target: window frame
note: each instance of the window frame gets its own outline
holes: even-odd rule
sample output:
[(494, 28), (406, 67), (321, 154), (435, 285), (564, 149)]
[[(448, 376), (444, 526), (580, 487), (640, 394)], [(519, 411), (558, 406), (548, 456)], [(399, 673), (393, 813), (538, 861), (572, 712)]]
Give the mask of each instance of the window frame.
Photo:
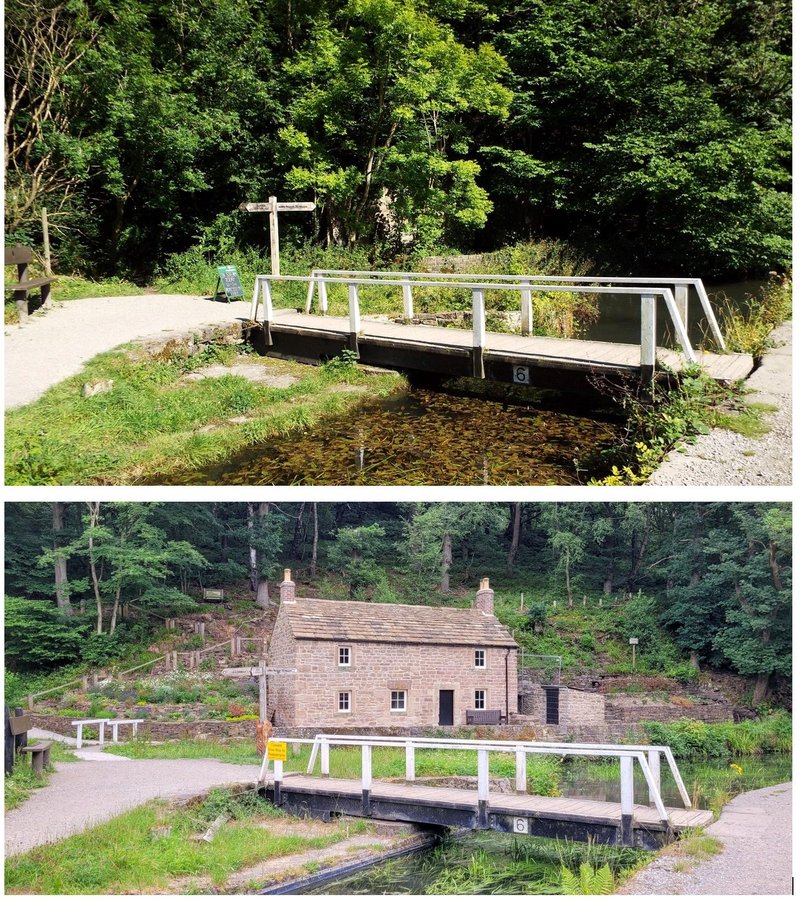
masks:
[[(480, 647), (476, 647), (474, 650), (474, 667), (477, 669), (486, 669), (488, 666), (488, 658), (486, 648)], [(479, 653), (482, 660), (479, 664)]]
[(483, 710), (487, 709), (487, 693), (486, 689), (474, 689), (474, 710)]
[[(390, 713), (405, 713), (408, 709), (408, 691), (405, 689), (390, 689)], [(402, 706), (396, 706), (395, 703), (400, 701), (402, 698)]]
[[(348, 645), (338, 645), (337, 650), (337, 660), (338, 668), (352, 668), (352, 648)], [(346, 657), (347, 661), (343, 663), (342, 658), (343, 652), (346, 653)]]
[[(337, 691), (337, 712), (340, 714), (348, 714), (352, 712), (352, 691)], [(343, 708), (342, 703), (343, 698), (346, 698), (346, 708)]]

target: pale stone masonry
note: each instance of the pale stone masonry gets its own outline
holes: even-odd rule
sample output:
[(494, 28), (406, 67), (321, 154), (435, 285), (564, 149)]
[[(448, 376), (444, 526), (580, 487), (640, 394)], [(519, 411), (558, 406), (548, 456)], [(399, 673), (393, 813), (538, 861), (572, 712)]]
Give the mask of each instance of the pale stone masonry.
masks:
[(484, 578), (472, 609), (437, 608), (417, 605), (381, 604), (297, 598), (290, 571), (286, 569), (281, 587), (281, 604), (267, 657), (270, 666), (297, 670), (295, 674), (270, 676), (268, 714), (277, 727), (350, 728), (465, 725), (467, 709), (499, 710), (504, 718), (517, 713), (517, 643), (494, 615), (494, 593)]

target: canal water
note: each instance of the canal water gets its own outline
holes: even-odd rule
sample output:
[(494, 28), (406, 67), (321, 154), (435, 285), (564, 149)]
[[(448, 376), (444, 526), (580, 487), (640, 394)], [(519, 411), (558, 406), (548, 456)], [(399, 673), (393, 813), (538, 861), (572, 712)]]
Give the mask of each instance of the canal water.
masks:
[[(256, 445), (214, 467), (178, 477), (181, 484), (314, 485), (574, 485), (605, 477), (618, 461), (612, 451), (621, 445), (625, 427), (620, 410), (587, 386), (585, 392), (525, 389), (510, 385), (490, 386), (461, 379), (459, 385), (411, 385), (387, 398), (366, 400), (344, 415), (327, 418), (311, 428), (299, 430), (269, 444)], [(601, 298), (601, 315), (584, 336), (590, 339), (639, 343), (639, 297), (608, 295)], [(737, 306), (745, 305), (750, 296), (757, 296), (763, 280), (709, 287), (709, 294), (718, 304), (725, 295)], [(697, 295), (689, 292), (691, 336), (698, 343), (707, 332)], [(662, 343), (673, 344), (665, 310), (658, 310)]]
[[(325, 882), (300, 893), (352, 895), (363, 894), (557, 894), (561, 893), (561, 871), (562, 863), (575, 872), (581, 862), (590, 861), (595, 869), (607, 863), (615, 875), (650, 858), (652, 854), (628, 848), (611, 848), (482, 832), (455, 835), (436, 848), (374, 866), (370, 869), (347, 878)], [(791, 754), (769, 754), (765, 756), (679, 763), (679, 768), (689, 793), (700, 807), (709, 807), (720, 791), (730, 796), (769, 785), (791, 781)], [(615, 766), (576, 760), (566, 765), (561, 785), (564, 796), (619, 801), (619, 776)], [(662, 769), (662, 789), (666, 805), (682, 806), (679, 794), (668, 772)], [(640, 776), (636, 786), (636, 802), (646, 802), (646, 786)]]

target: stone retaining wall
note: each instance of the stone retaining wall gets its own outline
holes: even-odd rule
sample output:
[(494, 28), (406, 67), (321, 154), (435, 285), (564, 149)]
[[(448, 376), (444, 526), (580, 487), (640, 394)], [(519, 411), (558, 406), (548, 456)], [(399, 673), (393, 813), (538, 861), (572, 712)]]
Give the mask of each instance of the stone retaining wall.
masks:
[[(203, 739), (223, 740), (233, 738), (255, 738), (255, 720), (247, 720), (236, 722), (229, 722), (221, 720), (213, 720), (189, 722), (181, 721), (145, 721), (139, 727), (139, 736), (146, 740)], [(76, 729), (71, 723), (72, 719), (60, 716), (31, 713), (32, 726), (67, 736), (75, 737)], [(119, 732), (120, 740), (127, 740), (131, 730), (123, 727)], [(107, 738), (110, 738), (110, 730), (106, 729)]]
[(665, 723), (669, 723), (687, 718), (708, 723), (733, 722), (733, 705), (728, 703), (696, 704), (689, 706), (662, 701), (654, 701), (645, 697), (623, 696), (606, 696), (606, 723), (611, 724), (634, 724), (646, 721), (655, 721)]

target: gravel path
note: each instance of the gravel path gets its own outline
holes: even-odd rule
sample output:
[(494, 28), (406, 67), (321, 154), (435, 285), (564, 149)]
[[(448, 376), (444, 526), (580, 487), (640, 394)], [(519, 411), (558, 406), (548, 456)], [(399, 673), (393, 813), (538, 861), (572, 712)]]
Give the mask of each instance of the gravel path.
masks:
[(680, 852), (680, 842), (671, 846), (652, 863), (629, 880), (618, 893), (641, 895), (788, 895), (792, 894), (792, 843), (791, 782), (741, 794), (725, 806), (719, 819), (705, 830), (706, 834), (716, 838), (724, 845), (721, 852), (706, 860), (684, 867), (692, 858)]
[(171, 331), (249, 319), (250, 304), (242, 301), (226, 303), (193, 296), (156, 294), (127, 297), (88, 298), (61, 303), (51, 310), (37, 312), (23, 325), (5, 326), (5, 407), (9, 408), (26, 404), (38, 399), (47, 389), (80, 371), (86, 361), (121, 344)]
[(214, 760), (134, 760), (90, 750), (81, 750), (81, 761), (57, 763), (48, 785), (35, 791), (20, 807), (5, 814), (5, 851), (7, 856), (27, 851), (39, 845), (54, 842), (87, 829), (136, 807), (153, 798), (171, 798), (199, 794), (213, 787), (231, 784), (254, 784), (257, 778), (257, 767), (224, 763)]
[(766, 353), (762, 364), (747, 381), (747, 386), (755, 392), (748, 396), (748, 402), (768, 403), (779, 410), (764, 417), (771, 430), (760, 438), (748, 438), (725, 429), (713, 429), (709, 434), (699, 436), (695, 444), (682, 446), (681, 450), (673, 450), (647, 483), (655, 485), (790, 485), (792, 469), (792, 419), (791, 415), (792, 323), (787, 321), (772, 333), (778, 346)]

